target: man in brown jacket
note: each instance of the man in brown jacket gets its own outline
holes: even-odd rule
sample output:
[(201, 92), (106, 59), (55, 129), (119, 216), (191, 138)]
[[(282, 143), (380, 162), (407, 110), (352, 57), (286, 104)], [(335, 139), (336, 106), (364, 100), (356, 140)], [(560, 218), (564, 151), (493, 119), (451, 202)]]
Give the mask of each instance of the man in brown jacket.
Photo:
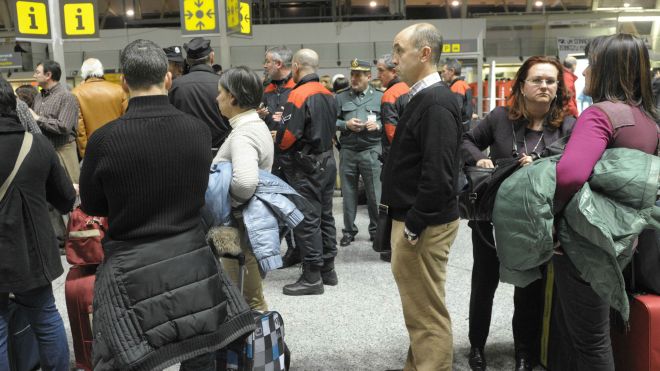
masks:
[(84, 157), (88, 139), (93, 132), (107, 123), (116, 119), (122, 115), (125, 111), (128, 103), (125, 93), (120, 85), (106, 81), (104, 78), (104, 71), (101, 63), (98, 59), (90, 58), (83, 62), (81, 69), (81, 75), (84, 81), (83, 83), (72, 90), (72, 94), (77, 98), (80, 107), (78, 116), (77, 139), (78, 149), (81, 157)]

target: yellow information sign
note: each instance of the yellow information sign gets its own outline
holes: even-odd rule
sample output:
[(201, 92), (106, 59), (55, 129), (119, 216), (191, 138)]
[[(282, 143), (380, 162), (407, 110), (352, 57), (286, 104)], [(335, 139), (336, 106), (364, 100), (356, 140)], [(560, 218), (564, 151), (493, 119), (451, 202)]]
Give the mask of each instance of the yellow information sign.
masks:
[(239, 27), (240, 15), (240, 4), (239, 0), (226, 0), (226, 8), (227, 26), (228, 30), (233, 30)]
[(453, 43), (455, 44), (451, 44), (451, 52), (454, 53), (460, 53), (461, 47), (462, 46), (458, 43)]
[(252, 35), (251, 20), (251, 4), (248, 2), (240, 2), (240, 33), (242, 35)]
[(443, 44), (442, 53), (450, 53), (451, 51), (451, 45), (449, 44)]
[(187, 34), (204, 34), (217, 33), (219, 32), (218, 25), (216, 3), (214, 0), (181, 0), (182, 27), (182, 33)]
[(23, 36), (28, 36), (49, 37), (48, 11), (47, 6), (44, 2), (28, 1), (16, 1), (15, 6), (16, 22), (19, 33)]
[(64, 36), (90, 36), (96, 34), (96, 18), (94, 4), (92, 3), (71, 3), (63, 5), (63, 14)]

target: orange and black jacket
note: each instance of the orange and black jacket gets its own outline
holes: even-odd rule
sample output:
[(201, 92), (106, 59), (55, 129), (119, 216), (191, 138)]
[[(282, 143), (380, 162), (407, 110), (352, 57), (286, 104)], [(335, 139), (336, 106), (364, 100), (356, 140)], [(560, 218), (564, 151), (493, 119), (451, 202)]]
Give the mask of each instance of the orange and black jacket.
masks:
[(262, 101), (269, 112), (269, 113), (264, 119), (270, 130), (277, 130), (279, 122), (273, 122), (272, 115), (276, 112), (281, 111), (288, 99), (289, 94), (295, 85), (295, 84), (290, 73), (285, 79), (278, 81), (273, 81), (265, 87)]
[(409, 100), (408, 96), (409, 88), (405, 82), (401, 82), (398, 77), (390, 82), (381, 100), (381, 115), (383, 126), (384, 139), (383, 144), (390, 145), (392, 142), (398, 121), (403, 112), (405, 105)]
[(336, 105), (333, 95), (319, 81), (318, 74), (309, 74), (301, 79), (290, 93), (284, 111), (282, 121), (282, 130), (278, 134), (276, 145), (283, 152), (304, 150), (309, 153), (318, 154), (331, 150), (333, 145), (332, 141), (336, 130), (335, 124), (337, 115), (336, 110)]

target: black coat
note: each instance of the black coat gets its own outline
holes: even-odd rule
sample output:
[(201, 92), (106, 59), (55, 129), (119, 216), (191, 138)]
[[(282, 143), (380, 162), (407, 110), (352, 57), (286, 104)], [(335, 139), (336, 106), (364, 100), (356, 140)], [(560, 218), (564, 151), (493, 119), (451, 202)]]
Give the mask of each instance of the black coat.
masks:
[(217, 75), (209, 65), (196, 65), (191, 68), (189, 73), (174, 80), (171, 88), (169, 92), (169, 101), (178, 109), (196, 117), (208, 125), (212, 135), (212, 144), (213, 148), (219, 148), (222, 144), (231, 129), (228, 123), (223, 117), (218, 107), (216, 99), (218, 95), (218, 83), (220, 76)]
[[(47, 285), (63, 273), (57, 241), (48, 215), (48, 202), (63, 214), (72, 209), (76, 196), (75, 191), (52, 146), (48, 139), (41, 135), (35, 135), (32, 146), (0, 205), (0, 292), (22, 292)], [(0, 184), (4, 183), (14, 166), (23, 138), (25, 130), (16, 117), (0, 117)]]

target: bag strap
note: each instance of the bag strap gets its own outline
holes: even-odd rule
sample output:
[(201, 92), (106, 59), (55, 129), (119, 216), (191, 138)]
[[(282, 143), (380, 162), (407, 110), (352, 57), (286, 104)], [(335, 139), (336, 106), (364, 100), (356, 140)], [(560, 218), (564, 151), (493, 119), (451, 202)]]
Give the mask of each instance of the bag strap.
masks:
[(0, 188), (0, 201), (2, 201), (8, 189), (15, 177), (25, 158), (29, 152), (31, 148), (33, 140), (32, 134), (26, 132), (23, 139), (16, 162), (12, 171), (7, 178)]

